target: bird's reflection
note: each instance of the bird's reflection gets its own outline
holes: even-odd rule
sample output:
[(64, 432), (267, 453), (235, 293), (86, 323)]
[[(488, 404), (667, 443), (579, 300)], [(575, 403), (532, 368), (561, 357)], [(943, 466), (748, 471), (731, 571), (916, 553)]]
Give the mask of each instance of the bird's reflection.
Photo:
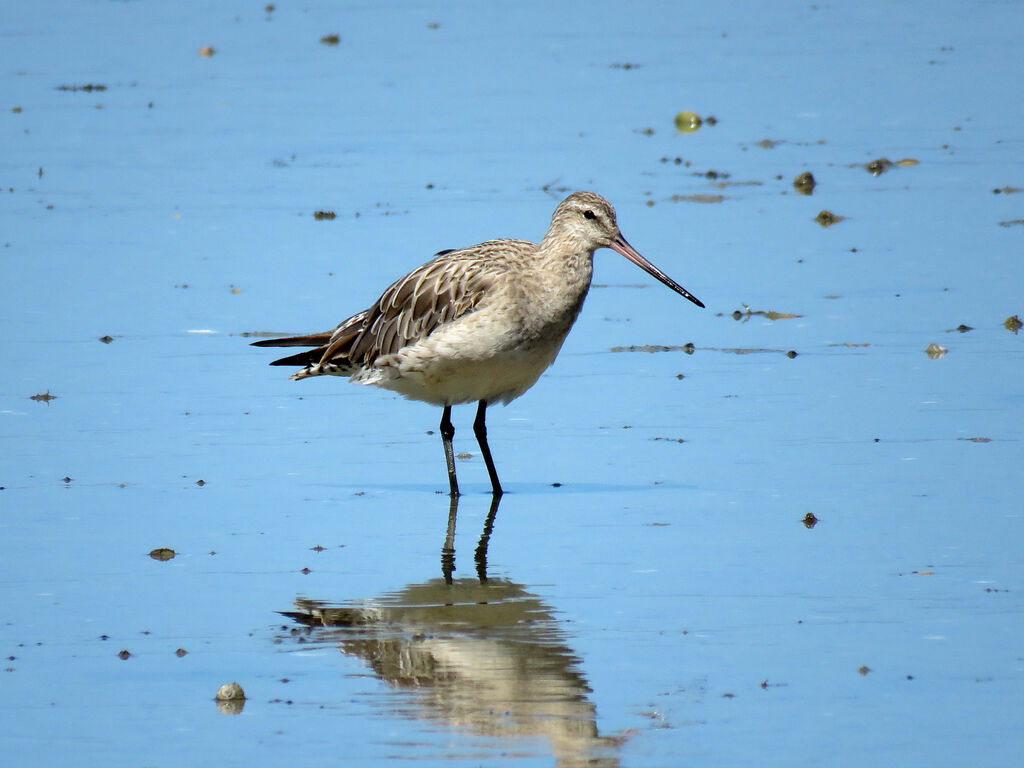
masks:
[[(599, 735), (589, 688), (552, 609), (518, 583), (487, 576), (487, 551), (500, 499), (494, 496), (475, 554), (477, 578), (454, 578), (454, 539), (459, 497), (452, 498), (442, 556), (442, 576), (377, 598), (334, 603), (298, 597), (295, 610), (282, 613), (308, 628), (302, 643), (337, 643), (342, 653), (360, 658), (399, 695), (394, 708), (397, 715), (436, 723), (507, 742), (546, 737), (558, 766), (617, 766), (620, 738)], [(282, 639), (296, 637), (293, 630)]]
[[(455, 553), (454, 544), (459, 498), (458, 496), (451, 496), (449, 514), (445, 541), (442, 547), (441, 561), (442, 565), (442, 573), (446, 584), (453, 585), (452, 575), (455, 567)], [(492, 498), (482, 533), (474, 554), (477, 576), (481, 584), (487, 584), (486, 568), (487, 564), (487, 554), (489, 543), (501, 497), (495, 494)]]

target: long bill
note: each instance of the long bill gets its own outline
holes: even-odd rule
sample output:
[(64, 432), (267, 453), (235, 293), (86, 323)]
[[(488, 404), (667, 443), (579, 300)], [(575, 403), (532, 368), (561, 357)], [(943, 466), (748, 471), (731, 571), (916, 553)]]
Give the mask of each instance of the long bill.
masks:
[(669, 277), (657, 267), (647, 260), (628, 243), (620, 232), (612, 241), (609, 247), (625, 257), (630, 261), (643, 269), (662, 283), (698, 306), (704, 308), (704, 304), (692, 294)]

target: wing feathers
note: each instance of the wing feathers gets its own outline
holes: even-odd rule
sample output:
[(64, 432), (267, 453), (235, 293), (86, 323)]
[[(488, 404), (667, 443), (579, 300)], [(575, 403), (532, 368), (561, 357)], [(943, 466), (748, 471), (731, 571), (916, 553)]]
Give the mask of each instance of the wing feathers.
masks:
[[(309, 346), (313, 349), (274, 361), (271, 365), (297, 365), (313, 367), (306, 375), (319, 373), (314, 367), (331, 364), (342, 370), (372, 366), (379, 357), (394, 354), (406, 346), (428, 336), (440, 326), (478, 309), (487, 299), (505, 271), (501, 248), (484, 258), (479, 249), (483, 246), (499, 244), (489, 242), (471, 249), (441, 252), (433, 259), (390, 285), (374, 305), (342, 322), (333, 331), (253, 342), (253, 346)], [(511, 248), (534, 247), (530, 242), (504, 241)]]

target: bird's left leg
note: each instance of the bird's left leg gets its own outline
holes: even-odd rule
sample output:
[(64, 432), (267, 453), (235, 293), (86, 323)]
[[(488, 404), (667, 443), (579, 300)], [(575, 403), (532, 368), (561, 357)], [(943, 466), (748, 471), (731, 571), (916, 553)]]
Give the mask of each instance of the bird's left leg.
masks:
[(479, 444), (485, 462), (492, 486), (492, 494), (495, 496), (501, 496), (503, 492), (498, 477), (486, 437), (485, 413), (487, 404), (486, 400), (480, 400), (473, 428)]

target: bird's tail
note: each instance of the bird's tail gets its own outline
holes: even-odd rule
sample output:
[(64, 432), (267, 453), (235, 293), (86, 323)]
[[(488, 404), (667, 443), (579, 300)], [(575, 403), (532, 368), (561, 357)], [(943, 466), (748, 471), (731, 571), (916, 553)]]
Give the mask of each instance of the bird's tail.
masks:
[(291, 347), (295, 346), (312, 347), (292, 355), (277, 359), (268, 364), (275, 366), (301, 366), (305, 369), (292, 376), (296, 379), (317, 374), (311, 371), (321, 360), (330, 342), (333, 331), (327, 331), (312, 334), (259, 340), (251, 343), (252, 346), (265, 347)]
[(252, 342), (251, 345), (261, 347), (285, 347), (296, 346), (313, 347), (324, 346), (328, 344), (334, 331), (323, 332), (294, 336), (264, 339)]

